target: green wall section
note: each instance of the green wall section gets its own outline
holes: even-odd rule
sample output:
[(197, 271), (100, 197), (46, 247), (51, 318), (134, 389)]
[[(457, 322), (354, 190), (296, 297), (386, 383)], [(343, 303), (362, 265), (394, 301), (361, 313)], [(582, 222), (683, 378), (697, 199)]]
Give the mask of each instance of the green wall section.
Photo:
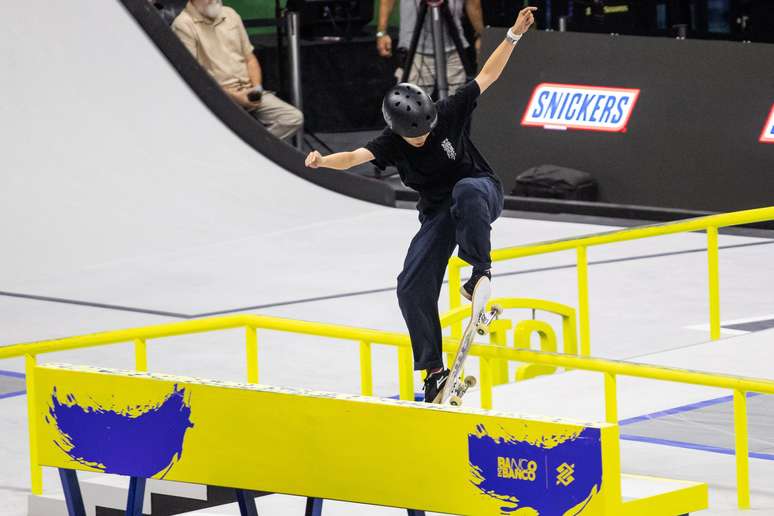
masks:
[[(240, 15), (243, 19), (270, 18), (274, 18), (275, 12), (275, 2), (272, 0), (224, 0), (224, 4), (234, 8)], [(285, 1), (281, 1), (281, 7), (285, 5)]]
[[(275, 4), (274, 0), (224, 0), (224, 4), (233, 8), (241, 15), (243, 19), (251, 19), (274, 18), (275, 14)], [(394, 9), (390, 17), (389, 24), (392, 26), (397, 26), (399, 22), (399, 0), (396, 0)], [(250, 34), (259, 34), (274, 33), (273, 28), (250, 29)], [(379, 6), (379, 0), (374, 0), (374, 16), (371, 25), (375, 25), (378, 18)], [(280, 5), (284, 8), (286, 1), (280, 0)]]

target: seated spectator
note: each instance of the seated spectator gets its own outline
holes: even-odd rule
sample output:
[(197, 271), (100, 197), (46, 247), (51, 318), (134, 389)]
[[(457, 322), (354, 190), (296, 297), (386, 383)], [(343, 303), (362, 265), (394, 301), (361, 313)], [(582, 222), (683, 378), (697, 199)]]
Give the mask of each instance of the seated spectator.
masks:
[[(282, 139), (292, 136), (303, 124), (303, 114), (295, 107), (283, 101), (272, 93), (263, 91), (261, 67), (255, 55), (240, 16), (230, 7), (224, 7), (221, 0), (189, 0), (185, 8), (173, 22), (172, 27), (174, 31), (197, 60), (221, 86), (228, 95), (268, 129), (271, 134)], [(262, 91), (261, 100), (253, 102), (247, 97), (251, 91)]]

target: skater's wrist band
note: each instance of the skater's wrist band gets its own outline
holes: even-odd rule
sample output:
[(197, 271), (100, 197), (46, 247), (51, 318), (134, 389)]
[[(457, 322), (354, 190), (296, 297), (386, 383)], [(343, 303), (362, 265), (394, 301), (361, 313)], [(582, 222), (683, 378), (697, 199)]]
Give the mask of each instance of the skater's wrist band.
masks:
[(506, 35), (507, 40), (513, 45), (515, 45), (522, 37), (522, 35), (517, 35), (513, 33), (511, 28), (509, 28)]

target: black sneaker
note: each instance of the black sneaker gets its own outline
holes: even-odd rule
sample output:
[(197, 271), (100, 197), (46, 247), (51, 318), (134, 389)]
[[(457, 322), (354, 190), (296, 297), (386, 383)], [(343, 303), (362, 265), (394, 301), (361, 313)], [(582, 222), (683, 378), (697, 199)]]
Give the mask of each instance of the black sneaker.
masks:
[(434, 373), (428, 375), (425, 380), (424, 385), (425, 402), (429, 403), (433, 403), (438, 395), (443, 389), (448, 379), (450, 372), (449, 368), (444, 370)]
[(491, 271), (487, 270), (483, 271), (474, 269), (472, 275), (468, 281), (461, 287), (460, 291), (463, 297), (470, 301), (472, 300), (474, 289), (478, 282), (482, 277), (486, 277), (491, 281)]

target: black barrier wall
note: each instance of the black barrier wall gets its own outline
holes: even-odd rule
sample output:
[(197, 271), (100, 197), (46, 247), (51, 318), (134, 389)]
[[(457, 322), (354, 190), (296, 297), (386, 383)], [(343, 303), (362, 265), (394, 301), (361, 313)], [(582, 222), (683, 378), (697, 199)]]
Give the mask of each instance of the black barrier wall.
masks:
[[(500, 80), (482, 98), (473, 123), (473, 137), (500, 176), (509, 192), (518, 173), (539, 164), (553, 164), (589, 171), (599, 182), (599, 202), (707, 211), (730, 211), (774, 204), (774, 144), (758, 142), (774, 103), (774, 45), (550, 32), (530, 32), (522, 39)], [(640, 89), (625, 132), (604, 132), (585, 130), (552, 130), (520, 123), (537, 84), (552, 83)], [(503, 39), (504, 30), (488, 29), (484, 39), (484, 57)]]

